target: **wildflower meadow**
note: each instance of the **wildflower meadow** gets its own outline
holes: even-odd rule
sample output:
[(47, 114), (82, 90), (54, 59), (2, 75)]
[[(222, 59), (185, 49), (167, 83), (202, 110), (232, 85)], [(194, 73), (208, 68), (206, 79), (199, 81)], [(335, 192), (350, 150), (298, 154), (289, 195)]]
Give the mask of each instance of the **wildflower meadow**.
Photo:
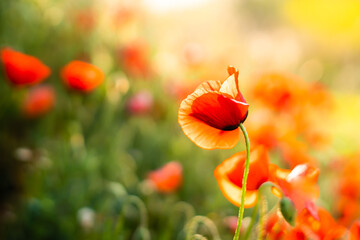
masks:
[(0, 0), (0, 239), (9, 240), (32, 239), (141, 240), (252, 240), (360, 240), (360, 2), (356, 0), (251, 0), (182, 0)]

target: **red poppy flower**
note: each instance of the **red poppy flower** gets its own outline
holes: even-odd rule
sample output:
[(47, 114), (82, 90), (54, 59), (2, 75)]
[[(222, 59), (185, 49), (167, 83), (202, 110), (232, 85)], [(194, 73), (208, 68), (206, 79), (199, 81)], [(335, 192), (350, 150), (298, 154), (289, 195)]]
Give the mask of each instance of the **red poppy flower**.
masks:
[(290, 167), (294, 167), (301, 164), (308, 164), (315, 165), (316, 161), (308, 152), (309, 152), (308, 146), (303, 142), (301, 142), (297, 140), (295, 135), (291, 134), (287, 135), (289, 136), (284, 137), (279, 145), (281, 153), (283, 158), (290, 166)]
[(104, 75), (103, 71), (99, 68), (91, 64), (85, 62), (79, 61), (72, 61), (65, 66), (61, 71), (61, 75), (65, 83), (71, 88), (76, 90), (81, 91), (87, 92), (92, 90), (102, 83), (104, 79)]
[[(340, 197), (341, 198), (336, 201), (336, 209), (339, 216), (338, 222), (343, 225), (348, 226), (355, 220), (360, 217), (360, 208), (359, 199), (355, 199), (344, 196), (340, 196)], [(357, 185), (357, 189), (358, 187), (360, 185)]]
[(259, 77), (253, 89), (253, 94), (256, 99), (260, 101), (268, 107), (276, 111), (286, 111), (290, 110), (296, 106), (303, 98), (303, 92), (306, 88), (304, 82), (300, 79), (294, 76), (287, 75), (279, 73), (267, 73), (269, 74), (264, 74)]
[(28, 93), (23, 104), (23, 110), (25, 115), (29, 117), (37, 117), (47, 112), (54, 106), (55, 100), (55, 93), (52, 87), (48, 86), (40, 86), (33, 89), (29, 92)]
[(278, 144), (279, 140), (277, 129), (278, 127), (275, 125), (268, 122), (263, 122), (263, 123), (249, 126), (248, 131), (249, 136), (250, 138), (250, 142), (254, 145), (261, 145), (270, 150), (275, 148)]
[[(246, 156), (246, 152), (244, 151), (235, 154), (231, 157), (225, 160), (215, 168), (214, 174), (220, 188), (224, 196), (232, 203), (237, 206), (240, 206), (241, 202), (242, 187), (242, 183), (245, 165)], [(244, 207), (248, 208), (252, 207), (256, 204), (258, 196), (258, 190), (261, 185), (269, 179), (269, 159), (267, 153), (263, 147), (259, 147), (251, 151), (250, 156), (249, 174), (247, 181), (247, 189), (245, 195), (245, 200)]]
[(317, 211), (318, 219), (314, 218), (312, 213), (310, 213), (308, 209), (303, 209), (297, 217), (296, 222), (296, 226), (298, 227), (306, 233), (308, 237), (311, 237), (311, 239), (323, 239), (329, 240), (342, 239), (343, 236), (346, 230), (346, 228), (336, 223), (336, 222), (328, 211), (324, 209), (320, 208)]
[(296, 227), (292, 229), (285, 235), (284, 240), (307, 240), (306, 234), (303, 231), (300, 227)]
[(346, 165), (342, 166), (337, 166), (337, 172), (342, 167), (343, 169), (341, 171), (337, 181), (338, 185), (338, 190), (336, 196), (340, 198), (338, 200), (336, 203), (337, 210), (340, 215), (339, 222), (347, 226), (348, 226), (355, 220), (360, 216), (360, 188), (359, 190), (360, 182), (360, 154), (354, 154), (340, 160)]
[(271, 240), (283, 239), (283, 238), (290, 228), (290, 226), (282, 216), (280, 216), (278, 212), (275, 212), (268, 217), (266, 218), (265, 229), (266, 239)]
[(45, 65), (38, 59), (32, 56), (28, 55), (18, 52), (6, 47), (1, 50), (1, 59), (3, 63), (6, 74), (11, 83), (18, 86), (23, 86), (36, 84), (44, 80), (49, 76), (51, 72), (49, 68)]
[(122, 27), (133, 21), (138, 17), (138, 13), (137, 11), (138, 9), (137, 2), (131, 1), (123, 2), (123, 1), (117, 3), (113, 14), (112, 21), (115, 27), (121, 28)]
[(234, 147), (238, 141), (240, 133), (238, 125), (245, 120), (247, 116), (249, 106), (246, 102), (239, 90), (238, 77), (239, 73), (234, 67), (229, 67), (228, 71), (230, 75), (224, 83), (217, 81), (210, 81), (203, 83), (181, 103), (178, 118), (180, 126), (186, 135), (198, 146), (205, 149), (228, 149)]
[(85, 32), (89, 32), (94, 29), (94, 28), (96, 25), (97, 16), (96, 16), (94, 11), (91, 9), (83, 9), (74, 13), (74, 21), (77, 27), (77, 30), (81, 30)]
[[(305, 207), (317, 219), (316, 208), (313, 201), (319, 197), (320, 190), (317, 185), (317, 181), (319, 174), (319, 169), (318, 169), (307, 164), (302, 164), (297, 166), (292, 170), (286, 170), (278, 168), (276, 165), (271, 165), (271, 173), (270, 180), (278, 185), (281, 189), (285, 196), (286, 196), (292, 200), (298, 212), (302, 211)], [(276, 188), (273, 188), (273, 193), (279, 197), (279, 193)]]
[(350, 236), (349, 240), (359, 240), (360, 238), (360, 221), (355, 221), (352, 225), (350, 229)]
[(182, 167), (180, 163), (176, 162), (173, 161), (168, 163), (159, 169), (151, 172), (148, 174), (148, 178), (154, 185), (159, 192), (168, 193), (175, 191), (181, 185), (183, 177), (182, 174)]
[(119, 54), (120, 60), (123, 66), (125, 71), (132, 75), (136, 77), (145, 77), (149, 76), (150, 72), (150, 64), (148, 58), (148, 47), (143, 41), (139, 40), (134, 42), (133, 42), (123, 48), (119, 51)]
[(132, 114), (136, 115), (140, 115), (145, 114), (150, 112), (153, 106), (153, 97), (151, 93), (147, 91), (140, 91), (131, 97), (127, 103), (127, 105), (126, 106), (128, 111)]

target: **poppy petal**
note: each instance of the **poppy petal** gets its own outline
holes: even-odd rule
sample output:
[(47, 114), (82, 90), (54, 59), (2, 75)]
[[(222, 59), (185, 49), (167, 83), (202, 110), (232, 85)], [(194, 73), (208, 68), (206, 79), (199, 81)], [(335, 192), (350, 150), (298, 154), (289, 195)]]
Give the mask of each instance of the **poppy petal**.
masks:
[(179, 116), (179, 122), (186, 136), (198, 146), (204, 149), (229, 149), (234, 147), (237, 143), (240, 136), (240, 131), (238, 128), (234, 130), (230, 131), (225, 131), (214, 128), (195, 118), (190, 116)]
[(352, 225), (350, 229), (350, 239), (348, 240), (356, 240), (360, 239), (360, 221), (355, 221)]
[[(215, 92), (211, 92), (207, 89), (199, 89), (187, 97), (181, 104), (179, 111), (178, 121), (186, 136), (198, 146), (205, 149), (213, 149), (217, 148), (224, 149), (228, 149), (234, 147), (238, 141), (240, 135), (240, 131), (238, 128), (238, 122), (242, 117), (241, 115), (245, 112), (244, 108), (247, 109), (248, 105), (240, 105), (234, 102), (230, 99), (226, 99), (219, 93)], [(227, 126), (232, 127), (229, 131), (225, 129)], [(226, 103), (219, 103), (218, 99), (222, 100)], [(234, 107), (238, 108), (238, 111), (234, 111)], [(225, 107), (230, 104), (230, 109)]]
[(13, 85), (20, 86), (24, 86), (33, 85), (39, 83), (43, 81), (50, 75), (51, 71), (49, 67), (44, 64), (38, 59), (30, 55), (25, 54), (13, 50), (10, 48), (6, 47), (1, 50), (1, 59), (4, 65), (4, 69), (8, 78)]
[(205, 89), (209, 91), (219, 91), (222, 85), (221, 81), (215, 80), (212, 80), (204, 82), (197, 87), (196, 90), (199, 89)]
[(61, 71), (61, 75), (65, 83), (71, 88), (80, 91), (88, 92), (91, 91), (99, 85), (104, 81), (105, 76), (102, 70), (96, 66), (85, 62), (75, 60), (77, 61), (72, 61), (65, 66)]
[[(242, 189), (237, 186), (224, 178), (217, 178), (218, 184), (220, 188), (221, 191), (228, 201), (229, 201), (236, 206), (240, 207), (241, 203)], [(258, 198), (258, 191), (254, 190), (253, 191), (249, 190), (247, 190), (245, 194), (245, 198), (244, 205), (245, 208), (249, 208), (254, 207), (256, 203)], [(217, 176), (215, 173), (215, 177)]]
[(238, 72), (235, 72), (235, 73), (229, 76), (224, 82), (221, 87), (219, 91), (222, 93), (230, 95), (233, 98), (238, 101), (240, 101), (246, 103), (246, 102), (239, 89)]
[[(222, 192), (225, 197), (232, 203), (237, 206), (240, 206), (241, 202), (242, 188), (242, 182), (244, 170), (244, 166), (246, 157), (246, 151), (235, 154), (218, 165), (214, 172), (215, 177)], [(269, 171), (268, 164), (269, 160), (266, 152), (264, 148), (260, 147), (252, 150), (250, 155), (249, 176), (247, 180), (247, 189), (245, 195), (245, 199), (244, 206), (247, 208), (253, 207), (256, 204), (258, 196), (258, 190), (261, 185), (268, 180), (269, 174), (268, 169)]]
[(148, 179), (154, 184), (156, 188), (159, 192), (168, 193), (175, 191), (182, 183), (183, 176), (181, 163), (173, 161), (168, 163), (162, 167), (154, 171), (151, 171), (148, 175)]

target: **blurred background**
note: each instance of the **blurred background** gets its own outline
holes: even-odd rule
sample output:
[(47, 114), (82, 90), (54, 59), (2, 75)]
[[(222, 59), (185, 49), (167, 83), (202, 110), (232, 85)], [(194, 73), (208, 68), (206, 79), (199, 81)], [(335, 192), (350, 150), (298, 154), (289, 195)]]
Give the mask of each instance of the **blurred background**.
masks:
[[(244, 149), (243, 138), (233, 150), (204, 150), (199, 148), (184, 135), (177, 121), (177, 112), (181, 101), (204, 80), (226, 80), (226, 67), (231, 64), (240, 70), (241, 90), (250, 107), (249, 117), (245, 123), (253, 142), (268, 145), (272, 161), (288, 169), (301, 162), (311, 162), (321, 169), (319, 180), (321, 195), (317, 203), (331, 211), (333, 217), (346, 226), (360, 216), (359, 178), (346, 179), (350, 167), (352, 176), (358, 174), (360, 105), (360, 2), (356, 0), (250, 0), (237, 1), (233, 0), (88, 0), (84, 1), (58, 0), (0, 0), (0, 48), (9, 48), (36, 57), (51, 69), (51, 75), (35, 86), (18, 87), (12, 84), (2, 63), (0, 81), (0, 239), (184, 239), (186, 223), (195, 215), (206, 216), (213, 221), (223, 239), (230, 239), (233, 233), (232, 216), (236, 215), (237, 209), (222, 196), (213, 174), (215, 167), (234, 153)], [(104, 72), (105, 80), (90, 92), (75, 91), (67, 86), (61, 76), (62, 68), (72, 60), (82, 60), (98, 67)], [(34, 116), (23, 110), (30, 92), (38, 86), (51, 87), (54, 100), (46, 110)], [(175, 162), (177, 176), (171, 180), (173, 186), (166, 190), (160, 187), (151, 173), (170, 162)], [(291, 97), (291, 101), (280, 98), (277, 104), (270, 104), (279, 92)], [(209, 227), (199, 227), (199, 232), (212, 239)], [(169, 173), (156, 172), (166, 179)], [(269, 205), (277, 200), (269, 195)], [(350, 210), (344, 203), (353, 203)]]

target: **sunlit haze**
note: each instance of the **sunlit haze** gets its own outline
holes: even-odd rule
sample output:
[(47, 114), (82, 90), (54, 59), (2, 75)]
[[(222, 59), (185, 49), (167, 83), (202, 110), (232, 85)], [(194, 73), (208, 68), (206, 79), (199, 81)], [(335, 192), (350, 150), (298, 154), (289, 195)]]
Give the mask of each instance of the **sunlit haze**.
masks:
[(209, 2), (212, 0), (143, 0), (145, 5), (149, 10), (153, 12), (162, 13), (176, 10), (190, 8), (196, 6), (198, 6), (207, 2)]

